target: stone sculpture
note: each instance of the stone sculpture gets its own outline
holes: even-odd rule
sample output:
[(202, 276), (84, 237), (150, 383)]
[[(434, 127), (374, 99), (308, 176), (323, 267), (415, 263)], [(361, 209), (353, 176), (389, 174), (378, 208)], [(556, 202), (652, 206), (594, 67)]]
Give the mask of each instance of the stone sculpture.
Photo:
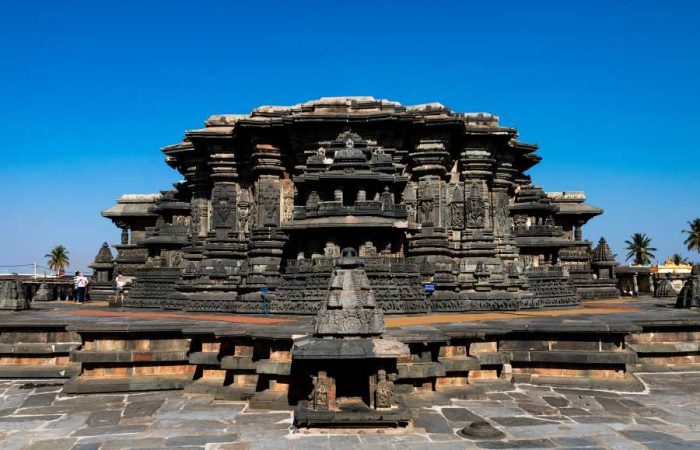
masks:
[(41, 283), (39, 287), (32, 298), (32, 302), (43, 301), (52, 301), (53, 299), (52, 293), (48, 287), (47, 283)]
[(29, 301), (26, 296), (26, 293), (20, 281), (16, 280), (0, 280), (0, 309), (5, 310), (13, 310), (17, 311), (30, 309)]
[(654, 296), (663, 298), (668, 297), (677, 297), (678, 294), (674, 288), (672, 282), (672, 278), (669, 272), (664, 278), (660, 279), (658, 283), (654, 292)]
[(328, 378), (325, 371), (319, 371), (318, 376), (313, 377), (313, 387), (312, 392), (309, 398), (310, 401), (314, 410), (327, 410), (331, 409), (330, 406), (333, 403), (330, 398), (333, 392), (332, 385), (332, 380)]
[(681, 290), (677, 298), (676, 306), (681, 308), (700, 307), (700, 265), (694, 265), (691, 271), (690, 277), (688, 279)]
[(378, 371), (377, 378), (377, 383), (374, 402), (375, 408), (390, 408), (394, 405), (393, 396), (393, 383), (387, 379), (387, 373), (384, 369)]

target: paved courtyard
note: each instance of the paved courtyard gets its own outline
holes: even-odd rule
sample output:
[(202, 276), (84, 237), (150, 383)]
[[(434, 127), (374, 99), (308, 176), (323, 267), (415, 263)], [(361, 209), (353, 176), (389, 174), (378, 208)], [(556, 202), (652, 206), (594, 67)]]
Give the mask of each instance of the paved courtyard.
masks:
[[(188, 396), (176, 391), (123, 394), (68, 396), (60, 393), (60, 381), (0, 381), (0, 449), (49, 449), (195, 448), (220, 449), (344, 449), (362, 448), (383, 449), (557, 448), (566, 449), (700, 449), (700, 373), (642, 374), (647, 392), (623, 394), (608, 392), (519, 385), (508, 391), (475, 393), (467, 400), (447, 399), (438, 395), (412, 396), (407, 399), (414, 413), (414, 424), (408, 429), (321, 431), (292, 429), (292, 412), (247, 412), (245, 403), (213, 401), (206, 396)], [(504, 440), (468, 441), (454, 433), (466, 424), (483, 417), (507, 434)]]

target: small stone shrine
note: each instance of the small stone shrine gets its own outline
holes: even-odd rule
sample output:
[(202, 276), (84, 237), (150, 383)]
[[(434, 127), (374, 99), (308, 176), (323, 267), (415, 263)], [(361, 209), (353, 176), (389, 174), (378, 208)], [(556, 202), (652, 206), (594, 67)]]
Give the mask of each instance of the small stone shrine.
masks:
[(295, 413), (295, 422), (300, 426), (346, 426), (355, 425), (394, 426), (407, 424), (410, 419), (410, 411), (405, 407), (399, 405), (394, 395), (393, 377), (397, 372), (396, 365), (397, 359), (410, 356), (410, 349), (403, 343), (381, 337), (385, 329), (382, 311), (378, 308), (364, 268), (364, 263), (353, 248), (345, 248), (335, 264), (326, 301), (317, 313), (313, 337), (304, 338), (296, 342), (293, 349), (293, 360), (301, 365), (301, 373), (312, 374), (307, 400), (299, 400)]
[(654, 297), (666, 298), (671, 297), (678, 297), (678, 292), (674, 289), (672, 281), (672, 276), (670, 273), (666, 273), (664, 277), (659, 280), (656, 284), (654, 292)]
[(13, 310), (17, 311), (30, 309), (30, 305), (25, 292), (24, 288), (19, 280), (0, 280), (0, 310)]
[(700, 265), (693, 265), (690, 276), (686, 282), (677, 298), (676, 306), (681, 308), (700, 307)]
[(89, 267), (93, 269), (93, 274), (90, 281), (89, 288), (90, 298), (93, 300), (109, 300), (113, 299), (115, 293), (114, 278), (114, 272), (115, 264), (113, 256), (108, 243), (104, 242), (97, 254), (94, 261)]
[(32, 302), (41, 302), (50, 301), (54, 300), (51, 290), (48, 287), (47, 283), (41, 283), (39, 286), (32, 299)]
[(620, 294), (617, 285), (616, 269), (619, 264), (615, 259), (611, 250), (605, 239), (601, 237), (597, 245), (593, 250), (593, 254), (590, 266), (593, 273), (593, 279), (588, 282), (588, 286), (593, 287), (598, 294), (597, 298), (607, 298), (619, 297)]

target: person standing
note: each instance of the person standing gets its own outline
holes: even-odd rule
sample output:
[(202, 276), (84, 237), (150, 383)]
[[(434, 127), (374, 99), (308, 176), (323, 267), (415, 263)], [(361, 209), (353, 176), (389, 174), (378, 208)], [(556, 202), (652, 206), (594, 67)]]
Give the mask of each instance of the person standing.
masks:
[[(77, 302), (78, 298), (78, 280), (79, 278), (81, 273), (78, 271), (75, 272), (74, 281), (74, 288), (72, 292), (72, 299)], [(70, 299), (66, 296), (66, 300)]]
[(81, 272), (77, 272), (75, 283), (77, 292), (76, 297), (76, 301), (79, 303), (84, 303), (86, 296), (86, 292), (89, 281)]

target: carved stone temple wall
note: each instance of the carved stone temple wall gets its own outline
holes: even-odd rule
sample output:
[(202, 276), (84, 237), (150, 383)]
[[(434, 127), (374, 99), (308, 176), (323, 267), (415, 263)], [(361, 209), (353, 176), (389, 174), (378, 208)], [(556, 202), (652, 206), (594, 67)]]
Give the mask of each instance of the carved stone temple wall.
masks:
[(184, 179), (158, 195), (126, 195), (102, 214), (123, 230), (115, 262), (117, 272), (133, 278), (124, 306), (248, 313), (260, 313), (263, 290), (271, 313), (315, 314), (325, 298), (334, 262), (344, 247), (356, 248), (364, 263), (377, 305), (387, 313), (439, 311), (506, 310), (578, 304), (583, 291), (586, 297), (598, 296), (587, 251), (591, 243), (582, 239), (581, 226), (603, 210), (585, 204), (583, 194), (547, 193), (532, 183), (526, 171), (541, 161), (536, 146), (517, 141), (517, 130), (499, 124), (498, 117), (485, 113), (456, 113), (438, 103), (412, 106), (366, 97), (324, 98), (288, 107), (263, 106), (246, 115), (211, 115), (204, 128), (186, 132), (183, 142), (163, 148), (167, 163), (181, 173)]

